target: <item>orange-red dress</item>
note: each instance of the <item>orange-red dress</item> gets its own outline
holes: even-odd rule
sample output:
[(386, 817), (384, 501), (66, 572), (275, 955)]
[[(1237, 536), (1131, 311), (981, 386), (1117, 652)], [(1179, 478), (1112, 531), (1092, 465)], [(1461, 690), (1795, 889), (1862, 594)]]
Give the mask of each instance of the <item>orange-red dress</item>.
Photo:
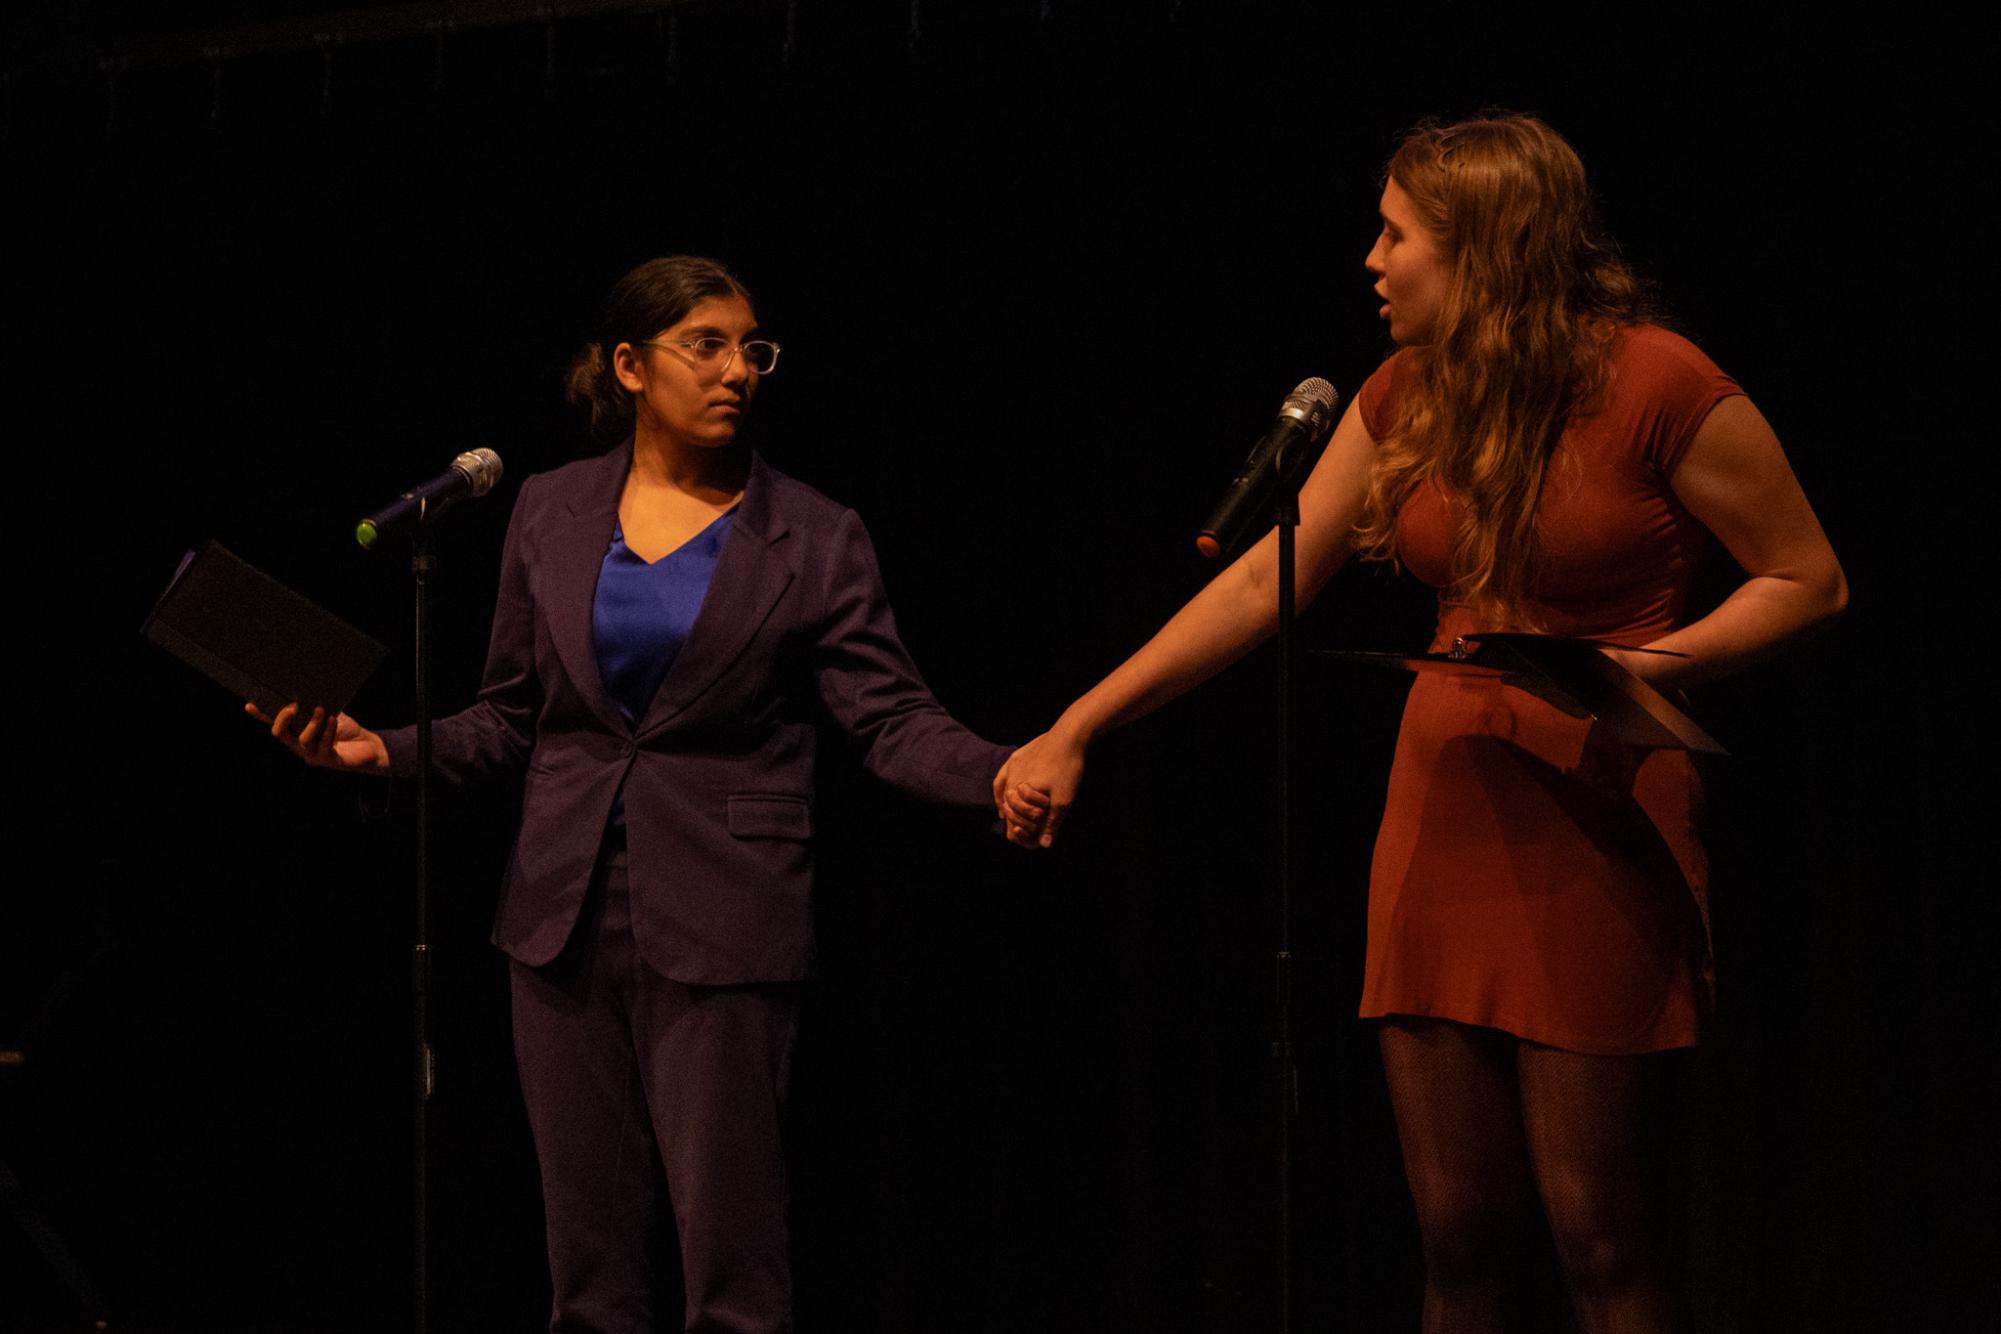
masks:
[[(1689, 754), (1651, 751), (1635, 765), (1582, 721), (1492, 679), (1420, 674), (1408, 697), (1373, 862), (1362, 1016), (1418, 1015), (1496, 1028), (1546, 1045), (1595, 1054), (1639, 1053), (1695, 1044), (1710, 996), (1706, 861), (1697, 831), (1702, 789)], [(1531, 591), (1547, 632), (1641, 646), (1682, 624), (1689, 582), (1708, 533), (1677, 500), (1667, 480), (1711, 408), (1741, 390), (1692, 344), (1667, 330), (1645, 325), (1622, 334), (1603, 405), (1573, 419), (1551, 461), (1540, 511), (1539, 575)], [(1450, 499), (1440, 487), (1424, 487), (1400, 511), (1396, 541), (1404, 565), (1434, 587), (1448, 583)], [(1385, 438), (1408, 357), (1400, 352), (1376, 372), (1360, 391), (1360, 411), (1372, 437)], [(1441, 596), (1434, 651), (1475, 627), (1466, 609)]]

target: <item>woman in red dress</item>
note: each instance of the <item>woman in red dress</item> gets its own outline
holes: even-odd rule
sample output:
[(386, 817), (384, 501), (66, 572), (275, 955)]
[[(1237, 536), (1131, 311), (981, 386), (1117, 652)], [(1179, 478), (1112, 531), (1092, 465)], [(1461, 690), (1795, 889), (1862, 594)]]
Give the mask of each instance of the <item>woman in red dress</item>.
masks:
[[(1666, 692), (1735, 672), (1824, 628), (1847, 601), (1842, 571), (1769, 426), (1737, 386), (1688, 341), (1650, 322), (1642, 290), (1600, 231), (1581, 163), (1562, 138), (1532, 117), (1502, 115), (1415, 130), (1391, 159), (1381, 201), (1382, 230), (1366, 260), (1397, 352), (1364, 385), (1302, 489), (1296, 578), (1303, 605), (1351, 554), (1396, 562), (1439, 589), (1435, 651), (1476, 630), (1526, 630), (1600, 640), (1625, 667)], [(1427, 1259), (1426, 1332), (1507, 1329), (1519, 1308), (1538, 1200), (1586, 1331), (1683, 1330), (1686, 1304), (1659, 1240), (1654, 1127), (1667, 1051), (1696, 1043), (1708, 997), (1705, 860), (1695, 835), (1701, 788), (1685, 751), (1633, 751), (1539, 699), (1487, 678), (1421, 676), (1409, 694), (1372, 871), (1362, 1016), (1380, 1020), (1380, 1044)], [(994, 795), (1014, 841), (1049, 846), (1072, 803), (1092, 740), (1204, 681), (1275, 630), (1276, 537), (1266, 536), (1000, 771)], [(1715, 609), (1691, 620), (1685, 606), (1696, 558), (1713, 535), (1745, 571), (1745, 581)]]

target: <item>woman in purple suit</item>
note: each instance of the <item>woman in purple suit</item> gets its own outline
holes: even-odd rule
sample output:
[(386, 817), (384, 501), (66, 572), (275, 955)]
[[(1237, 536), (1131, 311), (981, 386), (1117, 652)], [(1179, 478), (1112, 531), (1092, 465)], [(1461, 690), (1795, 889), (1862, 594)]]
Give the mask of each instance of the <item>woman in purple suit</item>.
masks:
[[(780, 349), (760, 332), (749, 292), (717, 261), (677, 255), (644, 263), (613, 286), (599, 336), (575, 361), (570, 389), (613, 449), (525, 482), (510, 523), (483, 687), (473, 707), (434, 724), (434, 772), (450, 783), (500, 779), (522, 783), (523, 808), (493, 935), (510, 959), (516, 1057), (541, 1169), (555, 1297), (551, 1331), (652, 1331), (653, 1252), (664, 1192), (679, 1233), (688, 1331), (778, 1331), (792, 1327), (780, 1121), (801, 980), (810, 959), (815, 723), (828, 719), (861, 742), (867, 768), (915, 796), (975, 808), (991, 803), (991, 782), (1007, 753), (957, 725), (927, 690), (897, 636), (868, 536), (854, 513), (769, 468), (740, 442), (740, 427)], [(273, 735), (314, 765), (408, 777), (416, 767), (413, 730), (370, 731), (349, 717), (287, 707), (269, 721)]]

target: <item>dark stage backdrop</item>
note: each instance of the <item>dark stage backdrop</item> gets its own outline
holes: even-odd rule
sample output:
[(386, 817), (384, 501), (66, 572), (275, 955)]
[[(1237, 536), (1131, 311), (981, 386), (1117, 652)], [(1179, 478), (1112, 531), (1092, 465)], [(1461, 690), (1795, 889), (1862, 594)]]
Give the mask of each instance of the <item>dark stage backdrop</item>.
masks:
[[(613, 277), (656, 252), (714, 252), (741, 266), (786, 354), (754, 426), (772, 461), (860, 510), (871, 526), (905, 635), (942, 699), (985, 735), (1025, 740), (1202, 583), (1189, 528), (1293, 383), (1320, 373), (1350, 394), (1388, 350), (1364, 273), (1381, 161), (1412, 120), (1499, 104), (1546, 114), (1584, 153), (1631, 258), (1662, 285), (1680, 325), (1743, 383), (1775, 424), (1853, 577), (1854, 611), (1829, 639), (1698, 701), (1736, 757), (1715, 767), (1716, 930), (1724, 990), (1715, 1040), (1687, 1063), (1675, 1150), (1705, 1331), (1993, 1329), (1992, 881), (1971, 855), (1992, 824), (1987, 673), (1971, 665), (1991, 605), (1986, 310), (1992, 119), (1962, 82), (1994, 55), (1969, 29), (1609, 8), (1560, 27), (1483, 6), (999, 3), (801, 1), (562, 21), (102, 77), (90, 58), (145, 33), (309, 11), (309, 4), (27, 6), (4, 58), (5, 308), (15, 704), (0, 1036), (36, 1022), (34, 1058), (0, 1086), (0, 1153), (138, 1329), (395, 1329), (407, 1305), (407, 804), (364, 823), (353, 783), (297, 767), (204, 682), (136, 637), (136, 625), (185, 548), (214, 536), (398, 648), (354, 711), (382, 724), (408, 717), (407, 598), (399, 565), (347, 540), (355, 516), (474, 444), (498, 448), (510, 478), (444, 536), (439, 689), (455, 707), (476, 688), (503, 524), (519, 479), (585, 449), (558, 383)], [(1103, 747), (1065, 847), (1039, 859), (830, 765), (822, 960), (795, 1069), (801, 1328), (819, 1331), (1245, 1331), (1271, 1328), (1272, 658), (1267, 652)], [(1421, 1271), (1370, 1032), (1356, 1021), (1366, 863), (1401, 696), (1394, 680), (1312, 667), (1300, 735), (1298, 1303), (1301, 1329), (1414, 1330)], [(511, 816), (509, 793), (447, 802), (439, 926), (441, 1327), (526, 1332), (543, 1321), (538, 1192), (504, 1032), (504, 969), (484, 937)], [(1306, 620), (1311, 646), (1419, 645), (1429, 624), (1425, 596), (1374, 571), (1346, 571)], [(0, 1326), (67, 1329), (75, 1314), (23, 1231), (0, 1221)]]

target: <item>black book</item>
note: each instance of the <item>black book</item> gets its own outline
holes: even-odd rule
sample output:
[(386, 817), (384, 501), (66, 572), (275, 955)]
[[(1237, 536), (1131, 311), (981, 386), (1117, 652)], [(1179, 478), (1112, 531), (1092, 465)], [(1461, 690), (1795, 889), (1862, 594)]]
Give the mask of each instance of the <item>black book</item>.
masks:
[(141, 633), (224, 687), (239, 699), (248, 699), (269, 715), (294, 699), (307, 709), (318, 706), (332, 713), (344, 710), (387, 652), (384, 645), (212, 542), (187, 554), (142, 625)]

